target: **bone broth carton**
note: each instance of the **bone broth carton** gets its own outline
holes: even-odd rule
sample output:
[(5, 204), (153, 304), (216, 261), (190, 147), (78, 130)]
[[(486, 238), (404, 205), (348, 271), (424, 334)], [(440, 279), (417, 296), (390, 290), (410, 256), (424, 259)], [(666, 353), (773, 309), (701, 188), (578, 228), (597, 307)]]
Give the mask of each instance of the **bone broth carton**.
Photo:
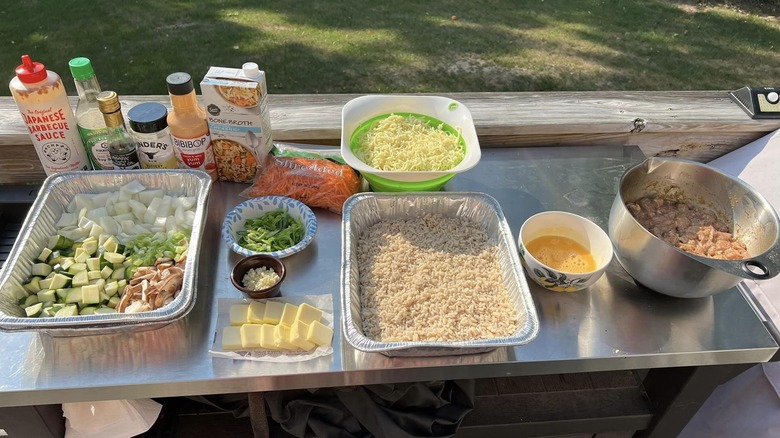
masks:
[(267, 103), (267, 88), (265, 74), (255, 63), (245, 63), (241, 69), (217, 67), (211, 67), (201, 82), (201, 91), (207, 115), (207, 120), (217, 164), (220, 180), (239, 182), (252, 182), (257, 169), (272, 148), (270, 116)]

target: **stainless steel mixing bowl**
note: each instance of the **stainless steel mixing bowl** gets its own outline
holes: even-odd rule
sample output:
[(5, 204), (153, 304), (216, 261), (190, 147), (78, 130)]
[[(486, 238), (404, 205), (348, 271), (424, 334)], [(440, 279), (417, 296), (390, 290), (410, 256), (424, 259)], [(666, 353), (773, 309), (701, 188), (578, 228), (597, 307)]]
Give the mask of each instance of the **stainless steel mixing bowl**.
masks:
[[(625, 270), (639, 283), (658, 292), (675, 297), (693, 298), (709, 296), (728, 290), (745, 278), (760, 280), (775, 277), (780, 271), (780, 222), (774, 209), (756, 190), (740, 180), (704, 164), (687, 160), (653, 157), (627, 170), (620, 180), (618, 193), (612, 205), (609, 220), (609, 235), (612, 240), (616, 257)], [(731, 225), (734, 236), (745, 243), (752, 258), (741, 260), (719, 260), (694, 255), (681, 250), (654, 236), (636, 221), (625, 205), (651, 194), (667, 194), (671, 189), (689, 204), (705, 206), (715, 212), (719, 219)]]

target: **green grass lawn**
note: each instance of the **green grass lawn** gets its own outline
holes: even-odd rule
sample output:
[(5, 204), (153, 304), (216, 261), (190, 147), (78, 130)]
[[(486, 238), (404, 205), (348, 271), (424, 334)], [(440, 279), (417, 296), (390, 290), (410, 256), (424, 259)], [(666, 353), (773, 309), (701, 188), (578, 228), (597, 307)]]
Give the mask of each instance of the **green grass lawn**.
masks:
[[(702, 6), (696, 1), (627, 0), (423, 1), (367, 2), (360, 0), (317, 2), (294, 0), (243, 1), (229, 0), (90, 2), (86, 1), (31, 0), (0, 5), (1, 77), (7, 84), (25, 52), (60, 74), (73, 95), (72, 79), (66, 63), (74, 56), (89, 56), (103, 88), (116, 90), (120, 94), (164, 94), (166, 74), (176, 71), (189, 71), (198, 83), (210, 65), (237, 67), (247, 61), (256, 61), (266, 72), (271, 93), (349, 93), (578, 90), (678, 90), (733, 89), (746, 85), (780, 85), (780, 27), (778, 2), (741, 1), (738, 8), (715, 1)], [(0, 94), (10, 95), (6, 85)]]

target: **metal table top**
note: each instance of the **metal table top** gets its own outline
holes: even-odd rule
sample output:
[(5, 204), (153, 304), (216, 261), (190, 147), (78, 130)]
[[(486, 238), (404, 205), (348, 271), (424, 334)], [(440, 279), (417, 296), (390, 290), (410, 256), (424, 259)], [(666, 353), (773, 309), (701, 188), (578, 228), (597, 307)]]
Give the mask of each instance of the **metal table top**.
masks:
[[(246, 185), (216, 182), (211, 193), (207, 229), (204, 238), (195, 307), (188, 316), (163, 328), (143, 332), (67, 338), (58, 338), (32, 333), (0, 333), (0, 407), (80, 401), (225, 393), (394, 382), (688, 366), (766, 362), (779, 348), (753, 309), (737, 288), (712, 297), (689, 300), (670, 298), (637, 286), (615, 260), (598, 283), (587, 290), (574, 293), (551, 293), (529, 281), (541, 323), (538, 337), (527, 345), (474, 355), (430, 358), (389, 358), (380, 354), (359, 352), (344, 342), (336, 329), (333, 355), (296, 363), (248, 362), (214, 357), (209, 354), (217, 329), (218, 300), (242, 297), (229, 281), (230, 268), (239, 258), (221, 241), (220, 226), (225, 214), (242, 199), (237, 195)], [(525, 218), (544, 210), (566, 210), (586, 216), (606, 229), (609, 211), (621, 175), (629, 167), (645, 158), (637, 147), (558, 147), (554, 148), (514, 148), (485, 150), (478, 166), (450, 180), (445, 191), (483, 191), (498, 199), (515, 236)], [(282, 291), (286, 295), (333, 294), (335, 321), (339, 321), (340, 216), (321, 210), (315, 211), (320, 225), (314, 242), (302, 252), (285, 259), (289, 272)]]

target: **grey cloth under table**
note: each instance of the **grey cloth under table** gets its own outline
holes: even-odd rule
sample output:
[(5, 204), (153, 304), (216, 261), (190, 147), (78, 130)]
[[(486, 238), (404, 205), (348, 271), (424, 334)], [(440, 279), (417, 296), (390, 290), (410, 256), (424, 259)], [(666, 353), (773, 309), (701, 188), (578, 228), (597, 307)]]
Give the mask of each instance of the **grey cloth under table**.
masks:
[(369, 385), (319, 389), (265, 392), (265, 396), (271, 418), (280, 424), (285, 431), (297, 437), (337, 437), (341, 438), (384, 437), (442, 437), (453, 436), (464, 417), (474, 408), (474, 379), (425, 382)]

